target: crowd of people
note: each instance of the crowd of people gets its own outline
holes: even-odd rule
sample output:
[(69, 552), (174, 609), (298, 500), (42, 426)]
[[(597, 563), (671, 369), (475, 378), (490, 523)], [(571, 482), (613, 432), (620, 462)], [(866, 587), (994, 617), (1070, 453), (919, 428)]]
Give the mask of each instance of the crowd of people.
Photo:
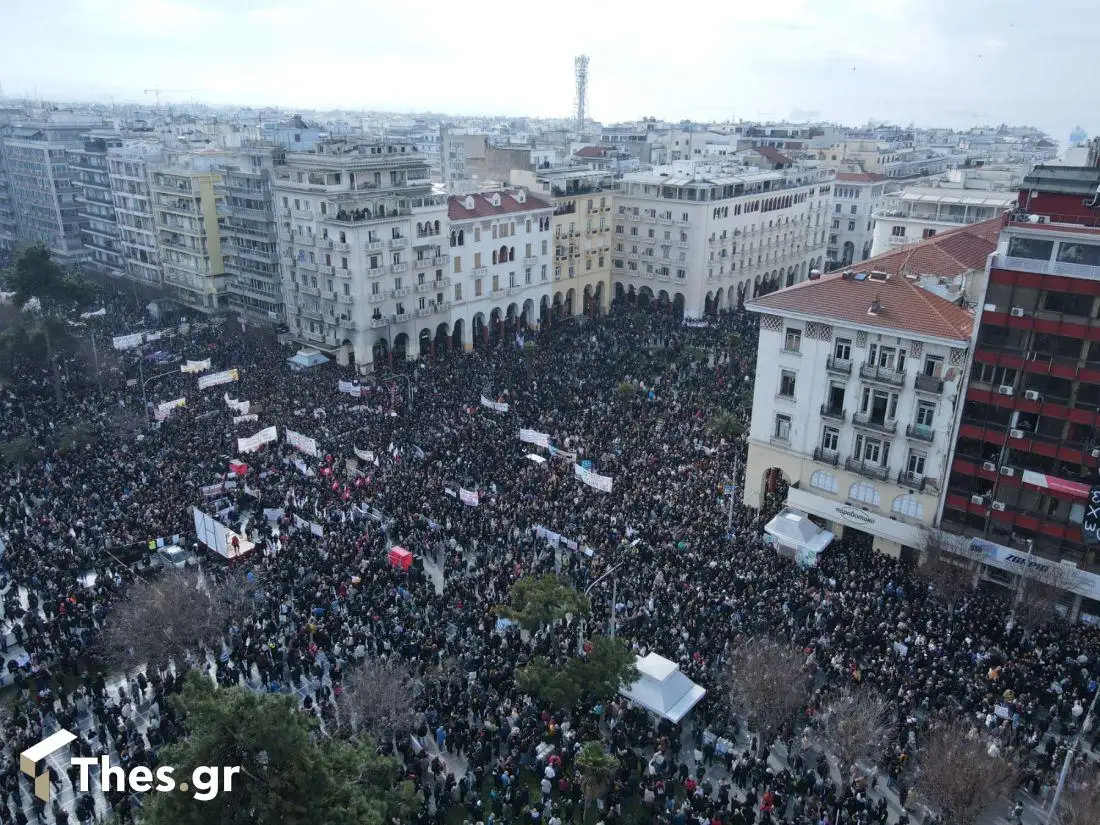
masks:
[[(1027, 635), (1007, 625), (1004, 603), (977, 593), (951, 611), (911, 570), (848, 536), (834, 543), (813, 568), (798, 567), (761, 542), (762, 526), (784, 503), (780, 484), (758, 510), (737, 506), (731, 531), (717, 497), (744, 457), (744, 439), (719, 437), (710, 424), (722, 414), (749, 421), (756, 345), (755, 316), (734, 310), (688, 327), (665, 309), (618, 306), (601, 318), (551, 323), (520, 348), (509, 336), (473, 352), (439, 352), (362, 377), (332, 363), (292, 373), (285, 349), (261, 333), (199, 321), (143, 350), (109, 352), (110, 337), (156, 326), (137, 305), (112, 297), (105, 317), (87, 319), (79, 334), (99, 336), (96, 362), (66, 366), (62, 404), (45, 365), (22, 364), (23, 378), (0, 391), (0, 443), (28, 437), (42, 452), (5, 465), (0, 501), (3, 678), (9, 695), (0, 780), (0, 823), (25, 822), (31, 787), (18, 766), (18, 752), (54, 728), (87, 721), (74, 748), (152, 764), (172, 720), (173, 672), (153, 667), (119, 684), (92, 654), (106, 614), (144, 567), (149, 539), (181, 535), (187, 547), (196, 544), (191, 507), (221, 510), (224, 519), (257, 547), (239, 563), (256, 572), (263, 594), (238, 618), (210, 672), (220, 683), (299, 692), (304, 711), (330, 720), (345, 676), (366, 659), (401, 659), (417, 676), (415, 736), (397, 750), (421, 794), (415, 823), (579, 823), (586, 810), (574, 757), (583, 741), (603, 741), (620, 767), (595, 806), (602, 822), (732, 823), (883, 823), (907, 816), (872, 787), (838, 783), (813, 746), (812, 719), (834, 689), (860, 684), (878, 689), (896, 708), (899, 731), (875, 781), (906, 800), (907, 764), (934, 719), (950, 718), (1019, 760), (1032, 793), (1051, 785), (1066, 737), (1078, 731), (1097, 685), (1097, 632), (1086, 626), (1050, 625)], [(709, 692), (683, 726), (660, 721), (621, 699), (583, 708), (557, 708), (518, 691), (514, 672), (535, 656), (575, 649), (577, 629), (556, 626), (531, 635), (498, 626), (496, 610), (519, 577), (557, 570), (580, 590), (626, 559), (610, 583), (594, 588), (589, 635), (607, 632), (613, 591), (616, 631), (637, 653), (659, 652)], [(769, 760), (724, 700), (725, 670), (739, 640), (769, 636), (804, 652), (815, 686), (804, 731), (792, 724)], [(196, 375), (153, 367), (150, 348), (240, 372), (238, 381), (198, 391)], [(569, 461), (517, 440), (520, 427), (550, 434), (551, 443), (614, 481), (610, 494), (582, 484)], [(40, 821), (86, 821), (105, 812), (91, 795), (72, 794), (73, 806), (32, 804)], [(240, 455), (236, 440), (273, 424), (281, 440)], [(316, 439), (320, 455), (308, 456), (282, 440), (287, 428)], [(249, 403), (256, 420), (234, 424), (224, 393)], [(395, 543), (412, 551), (418, 563), (404, 572), (386, 558)], [(229, 477), (240, 481), (215, 504), (200, 491)], [(187, 403), (154, 425), (155, 403), (183, 397)], [(135, 801), (116, 795), (106, 801), (125, 819)], [(337, 391), (338, 381), (359, 381), (361, 398)], [(244, 477), (226, 476), (232, 458), (248, 464)], [(198, 546), (206, 570), (217, 570), (217, 556)], [(476, 507), (458, 500), (457, 490), (478, 491)], [(482, 395), (509, 406), (501, 413), (478, 403)]]

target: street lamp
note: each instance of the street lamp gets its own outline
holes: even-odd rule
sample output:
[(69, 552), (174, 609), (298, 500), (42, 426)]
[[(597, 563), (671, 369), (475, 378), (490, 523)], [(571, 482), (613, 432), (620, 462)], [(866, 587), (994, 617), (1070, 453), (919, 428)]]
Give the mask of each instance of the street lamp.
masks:
[[(597, 585), (613, 574), (629, 560), (624, 559), (611, 567), (589, 585), (584, 591), (584, 595), (588, 596)], [(613, 586), (610, 614), (610, 636), (614, 639), (616, 628), (615, 606), (617, 598), (617, 577), (612, 578)], [(578, 654), (583, 653), (583, 644), (585, 625), (583, 618), (579, 626), (578, 647)]]
[(148, 400), (147, 402), (146, 388), (149, 383), (160, 378), (179, 373), (178, 369), (164, 372), (154, 375), (145, 380), (144, 375), (143, 360), (139, 362), (139, 371), (142, 381), (141, 385), (143, 404), (147, 415)]
[(1098, 696), (1100, 696), (1100, 686), (1095, 692), (1087, 713), (1066, 755), (1059, 777), (1057, 786), (1049, 809), (1046, 816), (1045, 825), (1051, 825), (1055, 823), (1059, 804), (1073, 759), (1085, 731), (1090, 730), (1092, 726), (1092, 722)]
[(385, 381), (392, 379), (402, 379), (406, 380), (408, 404), (411, 407), (413, 399), (413, 389), (410, 377), (408, 375), (392, 373), (390, 375), (382, 376), (380, 380)]

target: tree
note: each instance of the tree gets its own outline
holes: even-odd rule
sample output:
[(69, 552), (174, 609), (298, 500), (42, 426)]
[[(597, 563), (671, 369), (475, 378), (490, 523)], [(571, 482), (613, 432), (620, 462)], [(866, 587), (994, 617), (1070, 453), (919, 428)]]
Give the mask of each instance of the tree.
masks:
[(345, 680), (339, 706), (352, 730), (357, 734), (366, 734), (379, 741), (386, 741), (410, 729), (413, 722), (413, 695), (411, 673), (402, 665), (377, 659), (369, 659), (353, 670)]
[(991, 810), (1010, 798), (1018, 783), (1019, 772), (1015, 765), (1001, 754), (992, 752), (984, 737), (978, 736), (972, 738), (961, 728), (944, 726), (932, 730), (924, 746), (917, 753), (914, 786), (952, 825), (975, 825)]
[(61, 318), (26, 312), (0, 334), (0, 361), (10, 377), (15, 377), (21, 364), (45, 361), (50, 369), (55, 400), (60, 404), (65, 400), (59, 358), (73, 348), (74, 340), (67, 324)]
[(823, 709), (821, 717), (823, 728), (822, 734), (827, 748), (837, 761), (840, 769), (842, 786), (846, 787), (851, 770), (862, 760), (876, 763), (895, 736), (895, 713), (887, 701), (874, 690), (865, 687), (857, 690), (846, 690), (833, 698)]
[(1058, 819), (1059, 825), (1094, 825), (1100, 821), (1100, 770), (1094, 765), (1071, 776), (1067, 784), (1059, 806)]
[(90, 281), (83, 277), (66, 273), (52, 258), (48, 249), (43, 244), (39, 243), (27, 247), (21, 252), (9, 274), (8, 285), (15, 293), (13, 301), (17, 307), (23, 307), (36, 297), (44, 310), (63, 305), (81, 307), (93, 302), (98, 290)]
[(929, 587), (933, 596), (941, 601), (950, 613), (954, 612), (960, 600), (973, 590), (974, 573), (971, 566), (980, 559), (980, 553), (972, 549), (968, 540), (936, 529), (926, 529), (922, 535), (921, 543), (922, 559), (916, 571), (916, 576)]
[(541, 576), (525, 576), (517, 580), (511, 589), (509, 606), (498, 607), (498, 612), (503, 616), (516, 622), (527, 631), (534, 632), (569, 615), (576, 617), (587, 617), (590, 611), (588, 599), (555, 574), (546, 574)]
[(742, 436), (745, 431), (744, 423), (734, 415), (724, 411), (712, 417), (708, 423), (708, 428), (713, 435), (727, 441), (733, 441)]
[(638, 390), (633, 382), (624, 380), (619, 383), (616, 387), (616, 394), (621, 398), (628, 399), (637, 395)]
[(173, 660), (181, 668), (200, 648), (212, 646), (221, 639), (231, 618), (237, 614), (251, 594), (243, 579), (233, 577), (225, 581), (215, 581), (186, 570), (172, 568), (153, 578), (135, 580), (123, 597), (114, 602), (107, 616), (101, 639), (101, 654), (110, 665), (128, 669), (148, 663), (164, 664)]
[(1013, 621), (1020, 627), (1025, 639), (1043, 625), (1064, 620), (1057, 610), (1067, 591), (1071, 591), (1080, 584), (1080, 572), (1075, 568), (1055, 562), (1041, 561), (1031, 565), (1033, 576), (1021, 576), (1013, 609)]
[(599, 798), (607, 791), (618, 765), (617, 756), (607, 752), (602, 743), (595, 741), (590, 741), (583, 744), (575, 759), (575, 764), (581, 775), (581, 788), (584, 795), (586, 812), (590, 802)]
[(545, 657), (538, 657), (515, 673), (517, 685), (526, 694), (540, 697), (554, 707), (567, 709), (572, 707), (585, 697), (594, 703), (610, 701), (620, 689), (638, 679), (634, 654), (622, 640), (601, 635), (592, 640), (589, 650), (582, 657), (565, 657), (553, 662)]
[(193, 793), (150, 793), (143, 809), (143, 821), (149, 825), (238, 825), (277, 822), (283, 825), (335, 825), (349, 822), (381, 825), (410, 815), (413, 798), (408, 783), (398, 783), (401, 773), (395, 760), (375, 756), (370, 743), (354, 743), (315, 736), (316, 720), (297, 710), (291, 697), (257, 693), (241, 688), (216, 689), (210, 681), (193, 672), (180, 695), (170, 700), (181, 718), (185, 734), (182, 740), (165, 748), (160, 755), (161, 764), (174, 766), (177, 785), (198, 766), (240, 767), (230, 789), (206, 801), (196, 800)]
[(727, 695), (732, 707), (748, 719), (750, 727), (759, 734), (761, 754), (765, 754), (786, 725), (793, 722), (798, 713), (806, 707), (810, 696), (810, 681), (803, 668), (802, 658), (799, 653), (769, 638), (753, 638), (742, 643), (733, 650), (728, 672)]

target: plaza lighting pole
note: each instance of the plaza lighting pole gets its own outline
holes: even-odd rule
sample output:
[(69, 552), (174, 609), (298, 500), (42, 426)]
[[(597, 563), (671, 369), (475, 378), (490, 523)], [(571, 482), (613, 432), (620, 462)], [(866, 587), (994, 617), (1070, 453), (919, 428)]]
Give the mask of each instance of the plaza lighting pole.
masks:
[[(595, 587), (604, 580), (615, 573), (619, 568), (625, 564), (627, 560), (624, 559), (606, 571), (588, 586), (584, 591), (584, 595), (588, 596)], [(611, 630), (610, 635), (614, 638), (615, 632), (615, 601), (617, 597), (617, 577), (613, 579), (613, 591), (611, 607)], [(583, 618), (579, 626), (578, 647), (578, 654), (583, 653), (583, 644), (585, 624)]]
[(1087, 714), (1071, 746), (1067, 752), (1059, 777), (1057, 786), (1049, 809), (1046, 816), (1045, 825), (1054, 825), (1056, 818), (1059, 804), (1073, 759), (1083, 734), (1086, 730), (1091, 729), (1097, 698), (1100, 694), (1100, 686), (1095, 692)]

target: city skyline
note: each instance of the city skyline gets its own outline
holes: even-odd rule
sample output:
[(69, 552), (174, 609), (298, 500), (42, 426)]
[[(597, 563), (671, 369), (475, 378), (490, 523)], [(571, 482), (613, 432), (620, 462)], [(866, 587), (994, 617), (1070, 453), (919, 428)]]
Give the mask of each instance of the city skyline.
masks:
[[(1084, 75), (1093, 61), (1088, 22), (1100, 13), (1072, 0), (1052, 0), (1041, 20), (1020, 0), (979, 8), (936, 0), (878, 3), (844, 0), (825, 5), (798, 0), (779, 8), (719, 7), (666, 31), (659, 22), (632, 24), (614, 9), (566, 4), (545, 20), (537, 10), (494, 2), (480, 3), (478, 13), (440, 3), (413, 21), (406, 9), (348, 0), (240, 0), (227, 10), (213, 0), (46, 0), (7, 9), (0, 39), (0, 83), (8, 97), (155, 103), (146, 89), (161, 87), (164, 101), (327, 110), (335, 108), (493, 116), (569, 117), (573, 99), (572, 57), (582, 52), (591, 56), (589, 110), (596, 121), (615, 122), (650, 116), (676, 121), (816, 119), (855, 124), (876, 120), (962, 128), (1002, 123), (1035, 125), (1063, 143), (1078, 123), (1090, 134), (1099, 131), (1087, 114), (1100, 108), (1100, 93), (1093, 87), (1054, 83), (1032, 66), (1058, 65), (1061, 77)], [(502, 31), (479, 31), (479, 22), (500, 20)], [(664, 42), (653, 46), (645, 34), (651, 25)], [(330, 24), (340, 38), (327, 43), (324, 34)]]

